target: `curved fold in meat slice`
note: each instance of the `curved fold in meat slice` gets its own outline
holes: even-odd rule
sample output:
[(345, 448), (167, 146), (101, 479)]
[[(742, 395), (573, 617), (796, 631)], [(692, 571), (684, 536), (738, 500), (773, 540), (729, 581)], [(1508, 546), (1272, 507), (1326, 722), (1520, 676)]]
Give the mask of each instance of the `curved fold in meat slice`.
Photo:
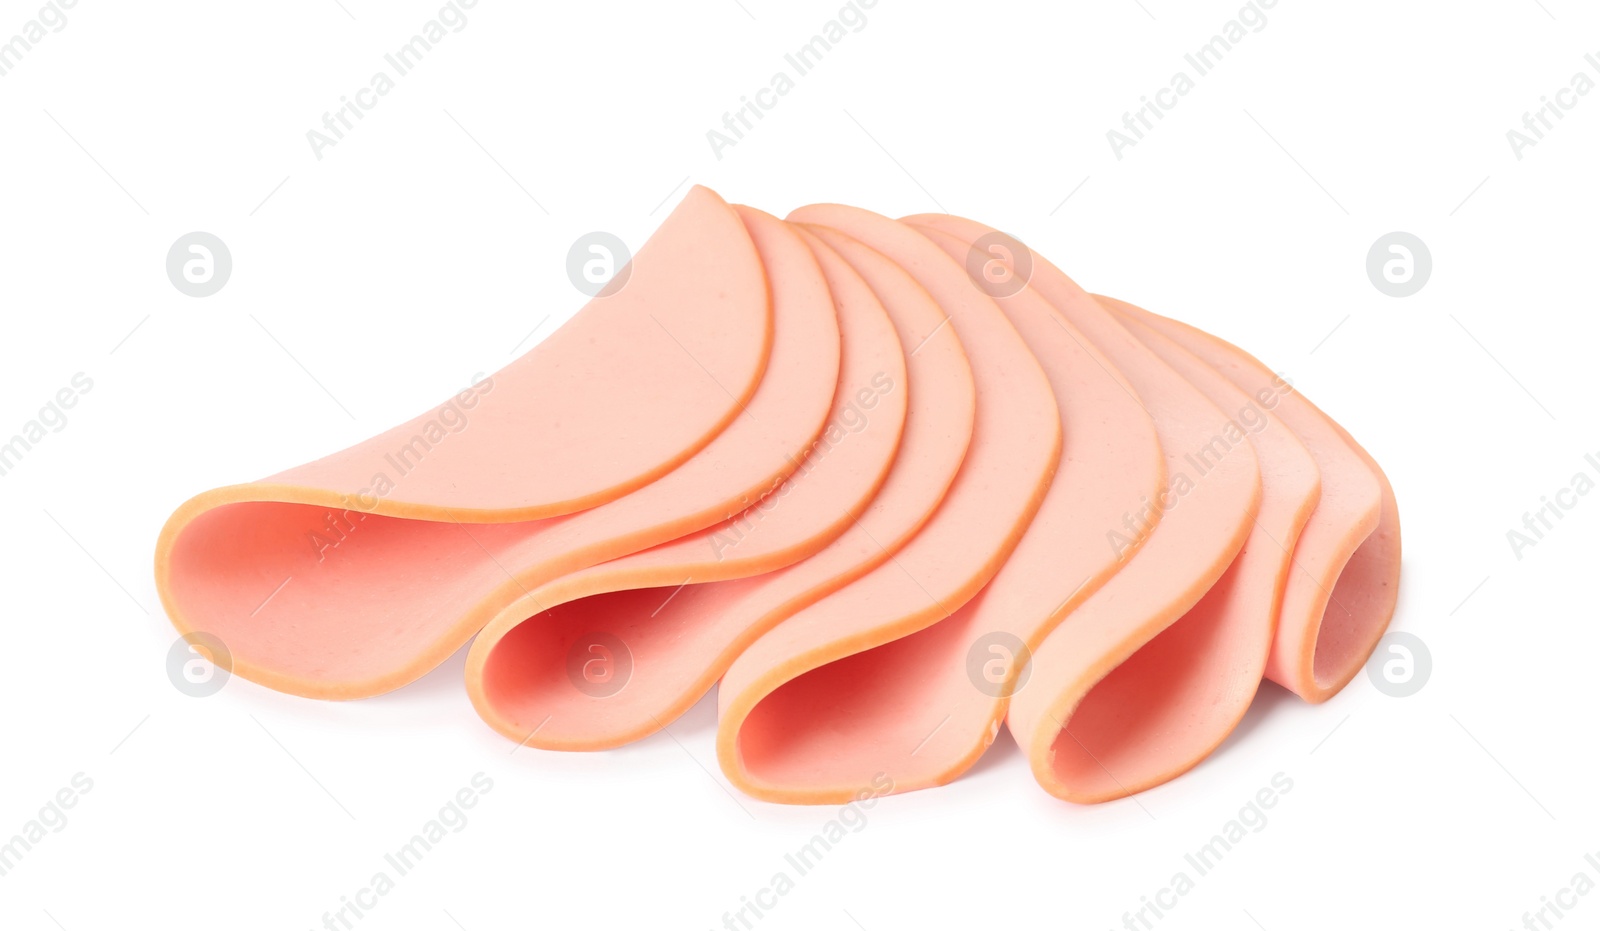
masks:
[(972, 444), (950, 490), (926, 524), (891, 560), (784, 621), (750, 646), (728, 669), (719, 692), (718, 756), (725, 773), (742, 791), (769, 800), (817, 803), (849, 801), (863, 791), (883, 791), (885, 776), (894, 792), (918, 787), (916, 783), (898, 784), (895, 761), (914, 752), (925, 736), (908, 706), (918, 698), (894, 672), (883, 676), (877, 647), (925, 628), (953, 613), (984, 586), (1010, 554), (1042, 502), (1061, 453), (1061, 423), (1049, 380), (997, 305), (938, 247), (904, 224), (854, 208), (818, 204), (790, 215), (837, 249), (852, 238), (893, 260), (938, 302), (965, 349), (977, 389), (977, 411)]
[[(342, 451), (250, 484), (251, 497), (346, 508), (356, 503), (373, 514), (429, 520), (499, 522), (540, 519), (592, 507), (650, 483), (680, 465), (730, 424), (760, 383), (773, 340), (771, 294), (761, 258), (735, 211), (710, 190), (696, 185), (637, 253), (621, 290), (594, 298), (560, 329), (492, 376), (492, 391), (483, 393), (457, 426), (437, 408)], [(373, 487), (380, 473), (392, 478), (392, 491)], [(440, 441), (437, 420), (451, 434)]]
[[(900, 329), (865, 281), (831, 250), (804, 234), (821, 266), (838, 309), (843, 361), (827, 425), (793, 475), (730, 519), (706, 530), (566, 576), (531, 591), (502, 610), (480, 633), (469, 654), (465, 681), (479, 714), (497, 730), (519, 743), (549, 749), (601, 749), (635, 740), (673, 721), (709, 688), (739, 648), (777, 620), (777, 611), (808, 595), (815, 599), (882, 552), (861, 538), (838, 540), (862, 521), (894, 541), (941, 497), (966, 449), (973, 401), (970, 372), (952, 335), (927, 348), (909, 363), (900, 335), (923, 341), (940, 325), (932, 302), (894, 306)], [(968, 427), (951, 437), (941, 428), (964, 421)]]
[(1207, 757), (1239, 723), (1264, 676), (1317, 703), (1359, 674), (1397, 608), (1402, 540), (1394, 491), (1377, 462), (1341, 427), (1255, 358), (1211, 334), (1117, 300), (1092, 296), (1022, 244), (978, 223), (942, 214), (891, 219), (851, 207), (813, 204), (783, 221), (695, 186), (612, 286), (535, 349), (424, 414), (342, 451), (254, 482), (209, 490), (176, 508), (156, 541), (156, 586), (175, 628), (221, 665), (278, 691), (334, 700), (371, 696), (414, 681), (480, 632), (467, 657), (466, 688), (482, 719), (518, 744), (573, 751), (616, 747), (664, 728), (720, 680), (716, 754), (731, 783), (758, 799), (829, 804), (947, 783), (973, 765), (1006, 722), (1038, 782), (1052, 795), (1086, 803), (1122, 797), (1174, 778)]
[[(1119, 368), (1153, 419), (1167, 463), (1167, 484), (1155, 499), (1128, 503), (1123, 524), (1105, 531), (1118, 548), (1143, 540), (1117, 573), (1050, 632), (1032, 654), (1029, 679), (1012, 697), (1007, 722), (1043, 788), (1060, 797), (1087, 802), (1118, 797), (1168, 780), (1204, 757), (1234, 722), (1218, 699), (1239, 685), (1226, 675), (1235, 658), (1227, 648), (1215, 649), (1217, 617), (1190, 612), (1225, 572), (1244, 544), (1261, 500), (1261, 477), (1256, 455), (1248, 442), (1217, 444), (1229, 421), (1223, 411), (1140, 342), (1103, 307), (1042, 258), (1032, 254), (1029, 284)], [(1150, 670), (1133, 658), (1175, 624), (1198, 629), (1187, 641), (1206, 650)], [(951, 232), (970, 246), (995, 231), (960, 218), (926, 215), (906, 222)]]
[[(1107, 528), (1118, 527), (1129, 502), (1155, 498), (1165, 478), (1165, 466), (1154, 424), (1116, 368), (1034, 291), (998, 281), (988, 290), (1046, 373), (1058, 406), (1063, 442), (1059, 465), (1040, 507), (1011, 555), (983, 590), (945, 620), (871, 650), (873, 678), (896, 683), (895, 702), (906, 728), (920, 742), (884, 741), (877, 731), (855, 728), (835, 734), (834, 753), (848, 740), (851, 755), (883, 754), (878, 766), (902, 789), (948, 783), (975, 762), (994, 740), (1025, 657), (1052, 627), (1109, 579), (1121, 565), (1118, 549), (1108, 545)], [(970, 256), (969, 244), (936, 229), (918, 230), (960, 262)]]
[(1148, 719), (1160, 711), (1149, 706), (1184, 683), (1194, 707), (1183, 722), (1187, 737), (1170, 743), (1169, 776), (1175, 776), (1201, 760), (1223, 742), (1249, 709), (1265, 670), (1291, 562), (1290, 554), (1320, 495), (1320, 479), (1315, 460), (1289, 429), (1270, 412), (1278, 403), (1277, 392), (1251, 397), (1204, 363), (1123, 311), (1129, 305), (1101, 299), (1134, 335), (1216, 404), (1230, 418), (1217, 436), (1225, 444), (1248, 443), (1255, 452), (1262, 472), (1261, 504), (1244, 545), (1227, 570), (1185, 616), (1156, 636), (1097, 684), (1070, 721), (1073, 730), (1115, 729), (1128, 720)]
[(1282, 395), (1273, 413), (1290, 428), (1315, 458), (1321, 475), (1322, 495), (1295, 546), (1266, 676), (1311, 702), (1322, 702), (1336, 693), (1358, 673), (1387, 628), (1397, 603), (1401, 550), (1399, 516), (1393, 489), (1380, 466), (1346, 431), (1260, 361), (1232, 344), (1185, 324), (1124, 304), (1124, 311), (1183, 346), (1250, 395)]
[[(680, 389), (658, 378), (710, 379), (717, 397), (696, 389), (691, 423), (706, 424), (703, 408), (735, 410), (735, 418), (689, 459), (647, 485), (586, 510), (542, 520), (490, 523), (482, 512), (456, 516), (460, 497), (445, 493), (421, 512), (448, 520), (410, 519), (340, 502), (340, 489), (276, 483), (234, 486), (194, 498), (170, 519), (158, 543), (156, 573), (164, 604), (180, 633), (210, 633), (227, 645), (235, 672), (273, 688), (312, 697), (354, 699), (409, 683), (449, 656), (502, 607), (532, 587), (568, 572), (670, 540), (720, 521), (791, 473), (824, 425), (839, 373), (839, 332), (830, 294), (809, 248), (779, 220), (747, 209), (735, 214), (708, 192), (696, 189), (643, 250), (629, 286), (591, 308), (633, 293), (646, 300), (631, 326), (598, 317), (615, 332), (591, 332), (586, 322), (556, 344), (556, 353), (532, 354), (498, 375), (471, 428), (432, 447), (426, 460), (470, 435), (480, 455), (417, 487), (522, 487), (529, 481), (516, 470), (544, 441), (531, 435), (547, 422), (582, 453), (564, 468), (576, 473), (612, 471), (601, 450), (653, 472), (625, 447), (641, 410), (651, 419), (676, 417)], [(737, 344), (751, 342), (749, 315), (757, 315), (764, 334), (768, 305), (759, 298), (727, 303), (747, 282), (744, 243), (752, 243), (771, 283), (773, 344), (756, 392), (745, 403), (721, 331)], [(527, 397), (521, 392), (560, 384), (598, 396), (569, 408), (567, 398)], [(486, 417), (493, 401), (514, 413), (545, 405), (554, 410), (525, 422)], [(573, 426), (561, 418), (597, 405), (629, 414)], [(642, 448), (660, 454), (659, 437), (680, 428), (641, 426)], [(650, 271), (668, 259), (687, 263), (694, 277)], [(725, 213), (741, 226), (736, 239), (716, 221)], [(581, 480), (563, 471), (559, 487), (577, 487)], [(558, 376), (521, 373), (525, 368), (558, 370)], [(687, 368), (652, 357), (676, 356)], [(645, 370), (644, 380), (627, 369), (636, 363)], [(496, 513), (510, 521), (521, 506)], [(395, 487), (412, 488), (405, 473)]]

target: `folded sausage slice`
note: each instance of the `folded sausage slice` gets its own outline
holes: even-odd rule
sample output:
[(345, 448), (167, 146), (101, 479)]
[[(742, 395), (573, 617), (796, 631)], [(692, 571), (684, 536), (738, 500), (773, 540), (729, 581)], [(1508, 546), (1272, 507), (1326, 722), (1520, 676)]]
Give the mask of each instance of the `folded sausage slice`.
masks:
[[(1007, 721), (1042, 787), (1056, 796), (1084, 802), (1115, 798), (1168, 780), (1200, 761), (1232, 724), (1233, 709), (1218, 700), (1259, 680), (1240, 673), (1231, 646), (1218, 638), (1217, 617), (1189, 613), (1225, 572), (1243, 546), (1259, 506), (1262, 482), (1256, 455), (1248, 442), (1215, 446), (1228, 421), (1222, 410), (1133, 336), (1108, 311), (1042, 258), (1032, 254), (1029, 283), (1120, 369), (1153, 419), (1167, 463), (1167, 484), (1155, 499), (1128, 502), (1122, 523), (1107, 534), (1127, 554), (1123, 567), (1050, 632), (1033, 653), (1029, 680), (1012, 698)], [(1201, 629), (1193, 644), (1205, 649), (1182, 657), (1182, 663), (1125, 664), (1166, 630), (1180, 624)], [(907, 222), (951, 232), (970, 246), (994, 231), (960, 218), (928, 215)]]
[[(1158, 634), (1097, 684), (1069, 721), (1074, 732), (1116, 728), (1131, 720), (1153, 720), (1161, 714), (1160, 703), (1181, 687), (1190, 694), (1191, 709), (1173, 708), (1174, 717), (1187, 729), (1184, 739), (1170, 741), (1167, 774), (1172, 777), (1202, 759), (1225, 740), (1249, 708), (1265, 670), (1290, 565), (1290, 554), (1321, 493), (1317, 464), (1295, 435), (1270, 412), (1279, 403), (1276, 393), (1251, 397), (1204, 363), (1123, 311), (1128, 305), (1101, 298), (1135, 336), (1217, 405), (1228, 418), (1209, 448), (1217, 451), (1225, 444), (1248, 444), (1255, 452), (1262, 474), (1261, 504), (1242, 548), (1227, 570), (1182, 618)], [(1143, 786), (1129, 778), (1123, 786), (1132, 792)], [(1151, 682), (1163, 682), (1161, 690), (1151, 689)]]
[(1323, 489), (1318, 503), (1295, 546), (1266, 675), (1309, 701), (1320, 702), (1332, 696), (1357, 675), (1389, 624), (1397, 602), (1401, 551), (1399, 517), (1393, 489), (1378, 463), (1341, 427), (1298, 392), (1286, 391), (1283, 379), (1250, 354), (1218, 338), (1188, 325), (1124, 304), (1122, 310), (1188, 349), (1250, 395), (1282, 395), (1273, 413), (1295, 433), (1317, 462)]
[[(1052, 627), (1107, 581), (1121, 565), (1118, 551), (1108, 544), (1107, 529), (1119, 526), (1128, 503), (1156, 497), (1166, 475), (1155, 425), (1115, 366), (1036, 292), (990, 277), (988, 291), (1021, 336), (1048, 377), (1057, 404), (1063, 439), (1060, 463), (1042, 503), (1013, 552), (985, 588), (946, 619), (870, 651), (873, 678), (894, 685), (894, 703), (917, 742), (886, 741), (873, 729), (840, 730), (833, 749), (862, 756), (879, 755), (878, 765), (901, 790), (949, 782), (975, 762), (994, 739), (1029, 653)], [(964, 264), (970, 253), (970, 244), (937, 230), (922, 228), (918, 231)]]
[[(894, 754), (910, 755), (926, 736), (908, 705), (917, 698), (894, 673), (885, 673), (873, 648), (920, 630), (952, 614), (988, 582), (1011, 552), (1041, 503), (1059, 459), (1062, 424), (1049, 382), (1025, 344), (992, 300), (968, 278), (962, 267), (914, 230), (887, 218), (853, 208), (824, 205), (802, 208), (790, 216), (833, 246), (854, 239), (896, 262), (940, 305), (967, 354), (978, 391), (973, 443), (947, 495), (922, 529), (886, 563), (789, 618), (751, 645), (730, 667), (719, 691), (718, 759), (731, 781), (747, 793), (769, 800), (818, 803), (847, 801), (885, 776), (895, 779)], [(916, 786), (895, 784), (896, 792)]]
[[(493, 375), (493, 388), (468, 413), (469, 426), (437, 442), (438, 408), (338, 453), (279, 473), (252, 485), (257, 496), (270, 488), (283, 500), (349, 508), (354, 500), (373, 514), (434, 520), (500, 522), (541, 518), (580, 510), (621, 496), (666, 474), (704, 446), (737, 416), (760, 382), (773, 339), (771, 301), (763, 262), (736, 212), (710, 190), (696, 185), (633, 259), (625, 287), (593, 299), (565, 325), (521, 357)], [(376, 475), (388, 475), (394, 487), (387, 493), (373, 487)]]
[[(602, 451), (633, 462), (635, 474), (665, 473), (648, 484), (584, 510), (534, 521), (516, 520), (524, 505), (457, 515), (460, 499), (447, 493), (399, 516), (341, 506), (338, 488), (273, 482), (220, 489), (179, 508), (158, 541), (156, 582), (179, 632), (204, 631), (220, 638), (231, 652), (234, 671), (277, 689), (313, 697), (352, 698), (384, 692), (421, 676), (455, 650), (499, 610), (532, 587), (569, 572), (673, 539), (722, 520), (792, 472), (825, 423), (839, 372), (839, 331), (830, 293), (809, 248), (781, 222), (749, 210), (737, 215), (708, 193), (696, 190), (642, 250), (628, 286), (602, 302), (631, 297), (641, 307), (630, 323), (580, 312), (575, 336), (556, 341), (557, 351), (529, 355), (499, 375), (477, 411), (504, 410), (496, 417), (481, 416), (430, 453), (469, 436), (481, 455), (469, 462), (449, 458), (450, 475), (435, 479), (443, 486), (536, 488), (515, 470), (545, 443), (532, 432), (548, 423), (582, 451), (570, 470), (608, 474)], [(705, 409), (734, 412), (726, 427), (673, 469), (670, 451), (648, 438), (680, 427), (650, 427), (642, 449), (669, 457), (663, 470), (626, 451), (641, 410), (664, 420), (678, 415), (680, 387), (664, 375), (669, 371), (711, 386), (687, 392), (699, 412), (688, 422), (706, 427)], [(745, 344), (762, 378), (747, 401), (719, 332)], [(639, 361), (646, 379), (596, 359), (636, 361), (642, 349), (684, 362)], [(749, 282), (762, 282), (762, 293), (735, 306), (727, 301)], [(529, 389), (567, 384), (569, 395), (526, 397)], [(669, 260), (686, 262), (693, 277), (653, 270)], [(746, 269), (745, 243), (752, 243), (765, 275)], [(768, 314), (764, 281), (772, 281), (770, 362), (766, 357)], [(551, 410), (529, 421), (504, 418), (542, 404)], [(558, 488), (577, 488), (589, 480), (562, 472)], [(627, 413), (619, 422), (589, 409), (595, 404)], [(564, 407), (578, 384), (593, 397)], [(561, 370), (560, 376), (522, 375), (521, 368)], [(563, 412), (596, 418), (577, 425), (562, 419)]]
[[(739, 647), (776, 621), (775, 611), (810, 593), (819, 598), (827, 584), (882, 553), (859, 539), (829, 546), (863, 519), (891, 540), (904, 535), (904, 527), (883, 527), (885, 509), (915, 490), (916, 509), (892, 508), (903, 526), (919, 519), (945, 489), (966, 447), (966, 430), (949, 437), (941, 427), (971, 421), (971, 376), (953, 336), (909, 359), (915, 389), (908, 381), (908, 360), (896, 325), (869, 285), (843, 260), (807, 235), (835, 300), (840, 323), (843, 361), (827, 425), (793, 474), (729, 520), (697, 533), (577, 572), (532, 590), (502, 610), (477, 637), (467, 659), (466, 681), (475, 706), (488, 724), (519, 743), (549, 749), (600, 749), (634, 740), (670, 723), (710, 687)], [(922, 342), (937, 328), (939, 319), (932, 306), (895, 306), (903, 334)], [(832, 552), (794, 565), (828, 547)]]

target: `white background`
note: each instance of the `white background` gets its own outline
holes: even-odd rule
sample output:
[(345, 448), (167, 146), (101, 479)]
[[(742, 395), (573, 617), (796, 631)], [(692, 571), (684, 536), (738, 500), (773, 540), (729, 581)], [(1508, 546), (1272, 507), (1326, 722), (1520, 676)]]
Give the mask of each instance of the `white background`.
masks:
[[(462, 656), (397, 694), (346, 705), (302, 701), (235, 679), (206, 700), (179, 694), (165, 673), (172, 637), (151, 583), (152, 543), (169, 510), (203, 488), (255, 478), (353, 443), (423, 409), (551, 330), (583, 303), (563, 267), (572, 240), (598, 228), (640, 244), (692, 180), (780, 215), (809, 201), (841, 200), (892, 215), (946, 209), (1012, 231), (1086, 285), (1217, 331), (1283, 371), (1373, 451), (1397, 487), (1406, 537), (1397, 625), (1429, 644), (1435, 671), (1416, 697), (1386, 698), (1364, 676), (1319, 708), (1267, 685), (1237, 735), (1193, 773), (1132, 800), (1079, 808), (1040, 792), (1008, 737), (956, 785), (883, 800), (756, 928), (1117, 927), (1278, 772), (1295, 784), (1269, 818), (1154, 926), (1176, 929), (1510, 928), (1585, 870), (1600, 841), (1594, 753), (1598, 494), (1587, 497), (1519, 561), (1505, 535), (1600, 452), (1595, 407), (1598, 92), (1584, 98), (1519, 161), (1505, 135), (1600, 52), (1600, 15), (1575, 0), (1506, 0), (1491, 4), (1283, 1), (1141, 142), (1116, 159), (1105, 135), (1240, 9), (1236, 0), (949, 4), (885, 0), (740, 142), (716, 159), (705, 135), (838, 11), (838, 0), (529, 4), (485, 0), (320, 161), (305, 137), (439, 9), (436, 0), (295, 0), (282, 4), (81, 2), (0, 81), (0, 435), (10, 436), (79, 371), (94, 380), (67, 422), (1, 478), (0, 839), (11, 836), (80, 771), (94, 787), (0, 882), (0, 926), (88, 931), (147, 917), (162, 928), (315, 928), (478, 771), (494, 780), (470, 818), (356, 924), (361, 929), (717, 927), (835, 812), (735, 798), (715, 765), (713, 701), (635, 747), (596, 755), (517, 751), (476, 719), (460, 683)], [(1384, 297), (1364, 273), (1368, 246), (1393, 229), (1416, 233), (1432, 248), (1433, 278), (1415, 297)], [(216, 233), (232, 248), (232, 280), (204, 300), (179, 294), (163, 269), (169, 245), (192, 229)], [(38, 12), (40, 0), (3, 0), (0, 42)], [(1600, 895), (1592, 893), (1554, 927), (1595, 927)]]

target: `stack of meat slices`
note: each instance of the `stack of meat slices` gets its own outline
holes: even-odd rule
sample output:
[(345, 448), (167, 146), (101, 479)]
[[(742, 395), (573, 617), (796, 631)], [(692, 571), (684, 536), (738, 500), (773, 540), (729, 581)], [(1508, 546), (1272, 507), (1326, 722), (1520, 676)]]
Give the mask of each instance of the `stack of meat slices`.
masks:
[(1377, 463), (1346, 432), (1253, 356), (1197, 329), (1117, 300), (1091, 295), (1021, 243), (975, 222), (938, 214), (892, 220), (857, 208), (818, 204), (781, 220), (696, 187), (637, 254), (624, 286), (603, 293), (530, 353), (417, 418), (344, 451), (259, 481), (207, 491), (178, 508), (157, 542), (156, 582), (176, 628), (240, 675), (283, 692), (329, 700), (365, 697), (406, 685), (471, 641), (465, 684), (483, 720), (517, 744), (568, 751), (612, 748), (660, 731), (719, 683), (717, 754), (730, 781), (759, 799), (823, 804), (947, 783), (975, 763), (1006, 725), (1048, 793), (1083, 803), (1125, 796), (1181, 775), (1225, 740), (1265, 677), (1316, 703), (1354, 678), (1384, 632), (1396, 605), (1401, 545), (1394, 492)]

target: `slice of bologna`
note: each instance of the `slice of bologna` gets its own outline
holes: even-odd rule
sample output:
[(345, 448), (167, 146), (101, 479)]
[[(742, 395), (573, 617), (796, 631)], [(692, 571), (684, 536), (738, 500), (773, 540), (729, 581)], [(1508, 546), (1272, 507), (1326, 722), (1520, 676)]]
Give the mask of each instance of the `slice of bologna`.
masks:
[[(706, 530), (563, 577), (531, 591), (501, 611), (480, 633), (467, 657), (466, 682), (475, 707), (488, 724), (519, 743), (549, 749), (601, 749), (637, 739), (671, 722), (707, 690), (741, 647), (776, 620), (775, 609), (825, 593), (826, 586), (882, 552), (860, 540), (834, 542), (861, 521), (883, 524), (885, 507), (897, 498), (915, 506), (892, 508), (902, 525), (916, 521), (941, 497), (966, 448), (973, 404), (970, 372), (952, 336), (908, 360), (901, 336), (923, 341), (936, 331), (940, 319), (931, 304), (885, 307), (865, 281), (837, 255), (806, 234), (834, 297), (841, 328), (843, 363), (827, 426), (793, 474), (741, 513)], [(827, 554), (793, 565), (832, 543)], [(941, 428), (966, 422), (967, 428), (951, 434)], [(879, 527), (894, 538), (906, 529)]]
[(1060, 620), (1101, 587), (1121, 567), (1122, 550), (1109, 544), (1106, 531), (1118, 527), (1130, 503), (1156, 498), (1166, 477), (1165, 464), (1155, 424), (1117, 368), (1002, 260), (1023, 248), (1008, 237), (995, 237), (976, 245), (927, 226), (917, 230), (967, 267), (975, 282), (993, 297), (1046, 372), (1058, 405), (1063, 438), (1060, 464), (1040, 508), (1005, 564), (979, 594), (945, 620), (874, 650), (874, 676), (895, 682), (908, 731), (924, 736), (918, 743), (885, 739), (870, 731), (852, 731), (839, 738), (865, 744), (851, 752), (879, 754), (876, 764), (901, 790), (947, 783), (973, 764), (994, 740), (1019, 676), (1026, 673), (1028, 655)]
[[(1129, 305), (1100, 298), (1135, 336), (1217, 405), (1229, 418), (1197, 459), (1228, 455), (1229, 447), (1247, 443), (1255, 452), (1262, 474), (1261, 504), (1242, 549), (1222, 576), (1181, 620), (1168, 627), (1100, 682), (1070, 720), (1073, 728), (1093, 729), (1098, 714), (1108, 729), (1130, 719), (1151, 721), (1161, 714), (1161, 694), (1153, 694), (1148, 683), (1160, 681), (1167, 692), (1186, 692), (1195, 710), (1180, 721), (1188, 737), (1168, 744), (1173, 757), (1164, 770), (1170, 777), (1197, 763), (1225, 740), (1247, 711), (1264, 674), (1291, 563), (1290, 553), (1320, 497), (1320, 475), (1314, 458), (1291, 430), (1271, 413), (1280, 401), (1281, 390), (1265, 391), (1253, 397), (1175, 343), (1126, 314)], [(1125, 787), (1132, 792), (1144, 786), (1130, 781)]]
[[(1262, 486), (1257, 456), (1248, 442), (1213, 444), (1230, 421), (1220, 408), (1170, 367), (1060, 271), (1036, 255), (1025, 254), (1031, 268), (1028, 282), (1119, 368), (1154, 421), (1167, 466), (1167, 482), (1155, 498), (1125, 502), (1122, 522), (1102, 530), (1109, 544), (1126, 553), (1122, 568), (1051, 631), (1032, 654), (1029, 679), (1012, 697), (1007, 721), (1041, 785), (1053, 795), (1092, 802), (1122, 796), (1172, 778), (1203, 758), (1233, 723), (1235, 707), (1218, 699), (1244, 690), (1247, 701), (1260, 677), (1238, 662), (1237, 645), (1226, 638), (1214, 613), (1192, 610), (1233, 563), (1254, 523)], [(1181, 638), (1190, 650), (1175, 661), (1138, 662), (1137, 655), (1176, 625), (1196, 631)], [(969, 248), (996, 232), (967, 220), (928, 215), (907, 222), (951, 232)], [(1171, 656), (1161, 643), (1154, 656)]]
[(878, 647), (925, 628), (950, 615), (981, 589), (1009, 556), (1043, 500), (1061, 453), (1061, 421), (1049, 380), (1002, 312), (957, 264), (923, 236), (893, 220), (853, 208), (821, 204), (800, 209), (790, 216), (842, 251), (852, 238), (896, 263), (939, 304), (967, 353), (976, 386), (977, 412), (971, 447), (947, 495), (926, 523), (889, 561), (790, 617), (749, 646), (728, 669), (719, 691), (718, 758), (734, 785), (761, 799), (810, 803), (848, 802), (862, 792), (904, 791), (882, 764), (891, 744), (902, 744), (908, 754), (928, 736), (910, 705), (919, 697), (905, 686), (903, 667), (883, 664)]
[(1292, 567), (1286, 585), (1266, 675), (1309, 701), (1322, 702), (1337, 692), (1358, 673), (1388, 626), (1397, 604), (1401, 554), (1399, 515), (1393, 488), (1378, 463), (1341, 427), (1264, 364), (1237, 347), (1198, 329), (1129, 305), (1118, 305), (1122, 311), (1180, 344), (1253, 397), (1279, 398), (1272, 413), (1292, 430), (1315, 459), (1321, 476), (1322, 496), (1292, 551)]
[(370, 696), (415, 680), (482, 630), (467, 659), (467, 688), (482, 718), (513, 741), (557, 750), (614, 747), (666, 727), (721, 677), (717, 754), (727, 776), (744, 792), (776, 802), (828, 803), (943, 784), (973, 765), (1006, 721), (1042, 787), (1061, 798), (1092, 802), (1124, 796), (1169, 780), (1204, 759), (1238, 723), (1264, 675), (1311, 701), (1324, 701), (1355, 677), (1385, 631), (1397, 603), (1401, 548), (1395, 493), (1376, 461), (1341, 427), (1249, 354), (1204, 332), (1114, 299), (1093, 297), (1013, 239), (969, 220), (934, 214), (897, 221), (845, 206), (807, 206), (784, 222), (695, 186), (618, 281), (536, 349), (429, 412), (346, 450), (258, 481), (199, 494), (173, 513), (156, 544), (157, 588), (177, 629), (241, 675), (286, 692), (327, 699)]
[(350, 448), (252, 484), (230, 500), (264, 498), (415, 519), (498, 522), (539, 519), (592, 507), (643, 486), (676, 468), (728, 426), (757, 388), (768, 359), (774, 333), (767, 267), (736, 212), (713, 192), (697, 185), (637, 253), (621, 290), (596, 297), (556, 332), (499, 372), (472, 397), (462, 396)]
[[(265, 483), (218, 489), (186, 503), (169, 521), (157, 545), (156, 581), (174, 625), (185, 635), (210, 634), (226, 646), (236, 673), (283, 691), (320, 698), (357, 698), (396, 688), (427, 672), (465, 643), (495, 613), (529, 589), (562, 574), (658, 544), (720, 521), (791, 473), (825, 424), (839, 371), (839, 331), (830, 293), (809, 248), (780, 221), (747, 209), (736, 213), (708, 192), (696, 189), (641, 250), (627, 288), (594, 302), (540, 347), (495, 376), (469, 428), (434, 445), (423, 460), (437, 470), (419, 489), (471, 488), (475, 504), (489, 505), (486, 489), (506, 488), (506, 508), (463, 513), (464, 499), (453, 492), (422, 500), (405, 472), (374, 507), (342, 498), (343, 487), (310, 484), (307, 475), (334, 475), (339, 456)], [(564, 453), (551, 486), (569, 490), (594, 484), (585, 474), (615, 472), (605, 454), (631, 461), (630, 473), (660, 478), (585, 510), (539, 520), (519, 520), (530, 500), (553, 501), (519, 467), (546, 443), (534, 434), (547, 423), (581, 451)], [(683, 429), (641, 422), (676, 418), (685, 403), (700, 410), (689, 420), (696, 434), (725, 421), (727, 426), (676, 467), (651, 464), (637, 454), (664, 455), (660, 441), (632, 444), (634, 428), (651, 438)], [(635, 310), (627, 319), (589, 312), (626, 297)], [(368, 463), (382, 446), (357, 446), (353, 459)], [(476, 457), (436, 456), (469, 441)], [(762, 374), (746, 402), (741, 372)], [(566, 394), (528, 397), (523, 392), (560, 385)], [(690, 380), (696, 387), (685, 391), (667, 376)], [(759, 267), (745, 268), (746, 243)], [(642, 365), (643, 378), (615, 360)], [(765, 283), (771, 280), (770, 337)], [(730, 301), (747, 284), (761, 289)], [(540, 408), (530, 422), (513, 417)], [(561, 508), (577, 499), (563, 490)]]

